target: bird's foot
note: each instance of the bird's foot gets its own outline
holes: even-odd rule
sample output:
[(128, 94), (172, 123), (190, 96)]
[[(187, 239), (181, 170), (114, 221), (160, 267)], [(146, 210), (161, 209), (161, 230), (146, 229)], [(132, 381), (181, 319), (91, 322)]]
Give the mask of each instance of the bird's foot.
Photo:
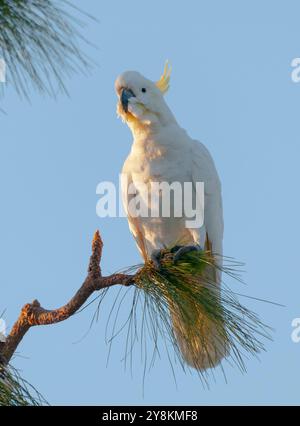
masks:
[(151, 260), (153, 263), (156, 269), (158, 270), (162, 267), (161, 266), (162, 250), (160, 249), (156, 249), (152, 251), (151, 256)]
[(178, 246), (175, 246), (171, 251), (175, 253), (173, 261), (174, 261), (175, 264), (184, 254), (194, 251), (201, 251), (202, 249), (200, 245), (196, 244), (197, 245)]
[[(174, 253), (173, 262), (175, 263), (185, 254), (194, 251), (201, 251), (202, 249), (200, 245), (196, 244), (197, 245), (188, 245), (184, 246), (178, 245), (174, 246), (170, 251), (173, 255)], [(164, 255), (168, 253), (169, 252), (165, 249), (156, 249), (152, 251), (150, 258), (153, 264), (157, 270), (160, 270), (162, 266), (161, 260), (162, 260)]]

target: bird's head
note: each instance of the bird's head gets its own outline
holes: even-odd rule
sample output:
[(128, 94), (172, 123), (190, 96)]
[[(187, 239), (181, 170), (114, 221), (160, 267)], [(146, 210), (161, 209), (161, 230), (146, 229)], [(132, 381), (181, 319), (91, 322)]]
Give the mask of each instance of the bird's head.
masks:
[(166, 62), (164, 72), (160, 79), (156, 82), (151, 81), (135, 71), (127, 71), (120, 75), (115, 82), (115, 86), (118, 98), (117, 113), (129, 126), (133, 132), (145, 128), (161, 126), (167, 125), (171, 121), (175, 121), (174, 117), (167, 105), (164, 99), (164, 95), (169, 88), (170, 74), (171, 70)]

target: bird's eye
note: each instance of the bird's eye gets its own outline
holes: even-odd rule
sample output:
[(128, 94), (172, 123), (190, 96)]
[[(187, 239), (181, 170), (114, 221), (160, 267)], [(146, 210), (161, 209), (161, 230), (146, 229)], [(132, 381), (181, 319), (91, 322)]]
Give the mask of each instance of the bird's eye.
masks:
[(146, 93), (146, 88), (142, 88), (141, 91), (144, 93)]

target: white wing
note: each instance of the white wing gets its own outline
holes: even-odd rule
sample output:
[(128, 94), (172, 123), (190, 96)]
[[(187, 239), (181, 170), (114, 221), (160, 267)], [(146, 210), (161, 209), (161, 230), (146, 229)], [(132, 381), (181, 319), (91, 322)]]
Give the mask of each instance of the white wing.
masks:
[(200, 231), (200, 244), (206, 243), (207, 247), (215, 254), (222, 256), (223, 226), (223, 211), (222, 206), (221, 183), (213, 160), (208, 150), (204, 145), (197, 141), (192, 141), (192, 180), (194, 183), (199, 182), (204, 182), (204, 190), (205, 194), (204, 201), (204, 226)]

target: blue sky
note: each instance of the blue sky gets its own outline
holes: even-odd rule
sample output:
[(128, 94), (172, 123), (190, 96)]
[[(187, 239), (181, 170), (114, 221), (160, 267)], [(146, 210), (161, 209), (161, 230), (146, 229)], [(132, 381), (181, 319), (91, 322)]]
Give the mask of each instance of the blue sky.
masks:
[(61, 324), (31, 329), (20, 346), (14, 363), (52, 404), (276, 404), (299, 403), (300, 345), (291, 341), (291, 321), (300, 315), (300, 294), (298, 282), (299, 247), (299, 121), (300, 85), (291, 81), (291, 60), (300, 56), (299, 2), (215, 1), (158, 2), (118, 1), (103, 2), (88, 0), (77, 0), (77, 4), (98, 18), (100, 23), (90, 23), (84, 34), (99, 47), (86, 49), (99, 64), (90, 77), (75, 76), (68, 83), (70, 98), (60, 96), (56, 101), (32, 93), (30, 104), (19, 99), (13, 90), (8, 89), (0, 104), (8, 114), (0, 116), (0, 159), (1, 213), (0, 232), (1, 284), (1, 310), (6, 308), (5, 320), (10, 327), (23, 304), (36, 298), (48, 309), (64, 304), (79, 286), (85, 277), (93, 232), (99, 227), (104, 240), (103, 272), (108, 273), (141, 261), (125, 219), (99, 219), (96, 215), (96, 185), (103, 180), (116, 181), (130, 147), (131, 133), (116, 116), (115, 77), (124, 70), (133, 69), (154, 80), (161, 75), (165, 59), (170, 59), (173, 69), (167, 101), (179, 122), (191, 136), (204, 142), (214, 157), (223, 185), (225, 228), (224, 253), (246, 263), (244, 278), (247, 284), (242, 293), (285, 304), (284, 308), (244, 299), (245, 304), (260, 314), (263, 319), (275, 329), (274, 341), (265, 343), (267, 350), (260, 358), (247, 360), (247, 373), (243, 375), (235, 369), (226, 366), (227, 384), (218, 370), (209, 390), (203, 388), (196, 374), (184, 374), (176, 366), (177, 388), (164, 354), (147, 376), (143, 394), (142, 378), (143, 368), (136, 354), (133, 377), (120, 360), (124, 351), (124, 339), (115, 340), (107, 367), (108, 347), (105, 343), (105, 323), (117, 289), (111, 289), (99, 320), (84, 338), (95, 310), (95, 305)]

